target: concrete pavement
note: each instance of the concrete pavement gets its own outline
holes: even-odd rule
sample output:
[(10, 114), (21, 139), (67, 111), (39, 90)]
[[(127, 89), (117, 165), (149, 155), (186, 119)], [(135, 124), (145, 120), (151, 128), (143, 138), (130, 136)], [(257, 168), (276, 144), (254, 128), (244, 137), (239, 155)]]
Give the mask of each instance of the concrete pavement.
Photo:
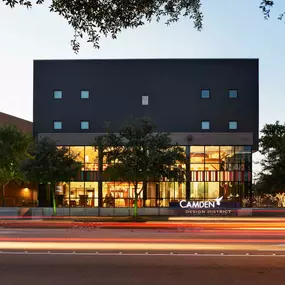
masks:
[(89, 285), (99, 284), (104, 285), (116, 284), (117, 285), (155, 285), (159, 284), (168, 285), (178, 284), (211, 285), (229, 284), (238, 285), (250, 285), (254, 284), (263, 285), (267, 285), (273, 282), (276, 285), (284, 285), (285, 275), (285, 258), (276, 256), (268, 257), (240, 257), (234, 256), (230, 257), (226, 256), (215, 257), (211, 256), (178, 256), (170, 255), (166, 256), (136, 255), (131, 256), (119, 255), (103, 256), (59, 255), (38, 254), (36, 255), (0, 254), (0, 268), (1, 284), (10, 285), (21, 285), (25, 284), (34, 285), (48, 285), (52, 284), (61, 285), (76, 285), (80, 284)]

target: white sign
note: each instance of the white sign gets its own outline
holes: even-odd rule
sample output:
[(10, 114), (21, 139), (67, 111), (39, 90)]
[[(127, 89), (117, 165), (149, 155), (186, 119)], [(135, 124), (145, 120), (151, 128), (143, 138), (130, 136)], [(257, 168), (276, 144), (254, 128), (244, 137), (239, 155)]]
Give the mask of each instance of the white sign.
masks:
[(215, 208), (216, 206), (220, 206), (220, 203), (223, 198), (223, 195), (222, 197), (218, 197), (212, 201), (191, 201), (181, 200), (179, 204), (180, 204), (180, 207), (184, 209), (191, 208)]

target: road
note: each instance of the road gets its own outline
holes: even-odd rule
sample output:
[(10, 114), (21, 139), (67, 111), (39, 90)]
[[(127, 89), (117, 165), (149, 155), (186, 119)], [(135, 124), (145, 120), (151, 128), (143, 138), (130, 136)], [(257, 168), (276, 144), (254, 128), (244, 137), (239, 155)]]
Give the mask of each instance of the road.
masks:
[(217, 229), (191, 228), (175, 228), (175, 230), (147, 229), (121, 229), (85, 228), (63, 229), (0, 229), (0, 250), (5, 251), (14, 251), (21, 252), (25, 251), (58, 252), (94, 252), (103, 253), (107, 252), (118, 253), (179, 253), (211, 253), (222, 254), (226, 253), (253, 254), (285, 254), (285, 230), (280, 228), (265, 229), (244, 229), (240, 230), (236, 229)]
[(114, 284), (118, 285), (163, 284), (222, 285), (226, 284), (237, 285), (267, 284), (274, 281), (274, 285), (284, 284), (285, 276), (285, 229), (283, 221), (273, 223), (263, 222), (246, 223), (239, 225), (235, 223), (216, 224), (198, 223), (185, 226), (176, 224), (168, 228), (155, 228), (151, 229), (142, 227), (134, 229), (121, 228), (111, 229), (92, 225), (77, 226), (65, 229), (9, 228), (0, 228), (0, 276), (1, 284), (9, 285), (38, 284), (44, 285), (48, 284), (65, 285)]
[(263, 285), (267, 285), (273, 282), (276, 285), (284, 285), (285, 275), (285, 257), (234, 257), (222, 256), (218, 257), (206, 256), (187, 256), (189, 257), (171, 255), (165, 256), (135, 256), (127, 256), (123, 255), (119, 256), (96, 256), (64, 255), (34, 255), (2, 254), (0, 257), (0, 268), (1, 284), (10, 285), (21, 285), (25, 284), (34, 285), (38, 284), (45, 285), (55, 284), (58, 285), (76, 285), (80, 284), (89, 285), (99, 284), (104, 285), (116, 284), (117, 285), (154, 285), (161, 284), (165, 285), (182, 284), (205, 285), (224, 285), (228, 284), (237, 285), (250, 285), (254, 284)]

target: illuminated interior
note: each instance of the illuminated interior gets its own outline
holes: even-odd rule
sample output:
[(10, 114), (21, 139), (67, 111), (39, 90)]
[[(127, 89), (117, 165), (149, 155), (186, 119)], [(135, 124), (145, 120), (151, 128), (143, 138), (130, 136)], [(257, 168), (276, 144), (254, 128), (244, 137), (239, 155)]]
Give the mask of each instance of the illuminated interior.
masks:
[[(212, 199), (223, 196), (226, 201), (239, 200), (249, 195), (251, 187), (252, 152), (250, 146), (191, 146), (189, 158), (190, 180), (182, 183), (162, 181), (152, 182), (148, 182), (145, 190), (141, 191), (138, 201), (138, 207), (168, 207), (171, 202), (178, 202), (183, 199), (200, 199), (198, 200)], [(133, 207), (134, 201), (134, 186), (127, 182), (120, 182), (104, 181), (100, 182), (99, 177), (99, 165), (98, 152), (93, 146), (71, 146), (69, 152), (76, 156), (76, 160), (83, 164), (80, 175), (74, 181), (65, 183), (59, 183), (57, 191), (58, 205), (64, 207), (97, 207), (100, 205), (103, 207)], [(180, 168), (186, 169), (186, 164), (181, 164), (177, 163)], [(138, 184), (138, 189), (142, 189), (143, 183)], [(104, 162), (103, 167), (103, 172), (107, 165)], [(186, 157), (186, 147), (184, 146), (185, 155)], [(187, 195), (187, 188), (190, 193)]]

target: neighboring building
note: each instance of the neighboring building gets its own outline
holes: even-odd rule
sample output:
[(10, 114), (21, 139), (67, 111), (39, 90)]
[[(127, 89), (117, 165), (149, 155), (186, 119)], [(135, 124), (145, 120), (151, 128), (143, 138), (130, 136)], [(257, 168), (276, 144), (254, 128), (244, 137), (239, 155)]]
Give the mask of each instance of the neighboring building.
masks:
[(33, 132), (33, 123), (29, 121), (23, 119), (10, 115), (0, 112), (0, 124), (6, 124), (15, 125), (18, 129), (22, 131), (22, 132), (31, 133)]
[[(18, 183), (12, 182), (5, 186), (5, 196), (3, 197), (0, 196), (0, 206), (31, 206), (37, 204), (37, 188), (36, 190), (33, 184)], [(6, 124), (11, 125), (15, 125), (20, 131), (28, 133), (33, 133), (33, 123), (29, 121), (16, 117), (0, 112), (0, 125)]]
[(107, 207), (111, 204), (103, 199), (110, 191), (115, 198), (115, 207), (131, 207), (134, 197), (132, 187), (126, 183), (117, 183), (106, 181), (99, 181), (98, 168), (98, 156), (92, 146), (94, 137), (104, 132), (104, 121), (110, 121), (116, 130), (130, 114), (136, 117), (150, 116), (156, 124), (159, 131), (171, 133), (173, 141), (184, 147), (190, 163), (185, 166), (190, 173), (190, 179), (181, 185), (173, 182), (148, 183), (147, 190), (141, 194), (139, 205), (147, 207), (168, 207), (170, 203), (184, 199), (207, 200), (223, 196), (225, 201), (241, 202), (252, 195), (252, 153), (258, 150), (259, 100), (258, 59), (133, 59), (123, 60), (35, 60), (34, 65), (34, 135), (38, 137), (48, 136), (57, 141), (58, 145), (69, 146), (70, 150), (80, 154), (79, 158), (85, 165), (76, 181), (58, 186), (60, 205), (65, 206)]

